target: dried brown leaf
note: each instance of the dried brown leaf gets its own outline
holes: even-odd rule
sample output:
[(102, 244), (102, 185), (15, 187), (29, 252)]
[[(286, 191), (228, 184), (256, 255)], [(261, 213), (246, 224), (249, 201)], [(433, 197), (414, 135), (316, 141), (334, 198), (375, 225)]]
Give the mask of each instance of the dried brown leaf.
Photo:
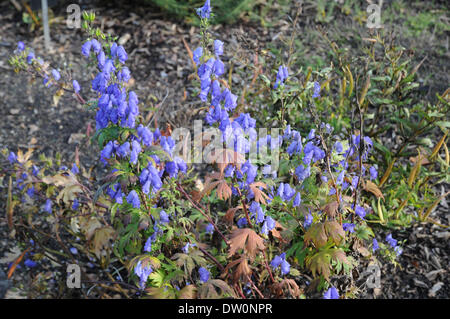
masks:
[(262, 238), (253, 230), (249, 228), (245, 228), (241, 229), (235, 229), (231, 234), (229, 239), (230, 245), (229, 252), (228, 256), (230, 257), (234, 255), (239, 249), (243, 249), (248, 255), (252, 259), (254, 258), (257, 252), (265, 249), (264, 243)]

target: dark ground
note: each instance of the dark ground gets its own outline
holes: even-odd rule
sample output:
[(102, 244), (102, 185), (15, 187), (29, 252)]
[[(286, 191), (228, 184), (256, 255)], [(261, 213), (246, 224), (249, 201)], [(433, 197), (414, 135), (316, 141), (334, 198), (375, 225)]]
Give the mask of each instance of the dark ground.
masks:
[[(67, 163), (73, 162), (76, 145), (81, 149), (81, 161), (86, 168), (97, 163), (98, 148), (94, 145), (88, 145), (84, 134), (88, 125), (95, 129), (94, 113), (85, 110), (74, 102), (72, 96), (64, 95), (56, 108), (52, 104), (52, 89), (44, 89), (41, 80), (31, 83), (25, 74), (16, 75), (6, 61), (20, 39), (34, 49), (36, 54), (67, 72), (81, 83), (83, 96), (87, 96), (90, 81), (87, 77), (86, 63), (80, 53), (83, 31), (67, 29), (64, 21), (65, 7), (56, 7), (55, 12), (59, 18), (51, 26), (53, 50), (45, 54), (41, 30), (29, 31), (29, 26), (22, 22), (21, 16), (7, 0), (0, 3), (0, 68), (2, 72), (0, 79), (0, 148), (7, 147), (14, 151), (19, 147), (23, 149), (33, 145), (35, 152), (53, 156), (59, 151)], [(133, 88), (145, 105), (160, 105), (157, 118), (159, 123), (169, 122), (173, 127), (189, 125), (198, 115), (196, 111), (201, 105), (189, 96), (192, 91), (188, 77), (192, 72), (192, 66), (183, 44), (183, 37), (193, 51), (199, 43), (198, 28), (184, 25), (148, 8), (124, 5), (120, 8), (94, 3), (82, 9), (94, 8), (103, 30), (121, 36), (129, 56), (127, 64), (135, 81)], [(361, 287), (361, 298), (450, 298), (449, 271), (450, 231), (431, 224), (422, 224), (400, 231), (394, 231), (392, 235), (400, 240), (405, 239), (404, 252), (399, 261), (402, 267), (394, 268), (388, 264), (383, 265), (380, 292)], [(436, 27), (427, 27), (418, 34), (407, 34), (401, 29), (408, 24), (406, 17), (403, 22), (392, 23), (392, 29), (397, 30), (401, 44), (415, 49), (417, 63), (425, 54), (429, 56), (419, 72), (419, 80), (427, 90), (427, 98), (432, 101), (436, 92), (442, 93), (448, 86), (449, 78), (448, 28), (441, 35)], [(244, 38), (262, 47), (278, 45), (280, 41), (289, 37), (289, 23), (286, 17), (269, 16), (270, 28), (264, 28), (252, 21), (246, 21), (233, 25), (214, 27), (214, 33), (226, 43), (225, 55), (242, 51), (241, 43)], [(327, 48), (316, 32), (314, 15), (308, 15), (307, 6), (300, 19), (300, 39), (304, 65), (321, 65), (326, 58)], [(341, 16), (332, 23), (324, 24), (340, 44), (346, 39), (350, 45), (355, 45), (364, 33), (364, 28), (358, 27), (349, 17)], [(15, 288), (9, 290), (6, 298), (18, 298), (22, 296), (38, 296), (29, 292), (29, 287), (36, 282), (37, 269), (30, 270), (23, 266), (14, 273), (12, 280)], [(0, 267), (6, 272), (8, 263), (20, 254), (16, 242), (9, 237), (3, 212), (0, 218)], [(441, 224), (449, 225), (450, 217), (447, 201), (439, 206), (431, 216)], [(0, 211), (4, 212), (4, 205), (7, 187), (6, 182), (0, 179)], [(63, 269), (49, 270), (45, 273), (56, 280), (63, 275)], [(438, 18), (448, 25), (448, 10), (442, 2), (435, 10), (444, 8), (444, 14)], [(405, 10), (421, 11), (420, 2), (415, 2)], [(359, 265), (358, 272), (364, 271), (366, 265)], [(392, 10), (390, 19), (399, 19)], [(238, 76), (235, 80), (238, 85), (241, 80)], [(406, 11), (405, 17), (412, 12)], [(58, 296), (57, 292), (49, 295)]]

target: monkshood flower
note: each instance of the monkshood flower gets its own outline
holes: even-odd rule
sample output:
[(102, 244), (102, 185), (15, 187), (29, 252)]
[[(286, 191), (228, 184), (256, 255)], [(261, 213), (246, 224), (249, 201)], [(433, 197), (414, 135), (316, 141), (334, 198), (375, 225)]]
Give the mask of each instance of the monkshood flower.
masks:
[(378, 174), (377, 169), (373, 166), (371, 166), (369, 170), (370, 175), (370, 179), (373, 180), (375, 180), (378, 176)]
[(33, 64), (32, 63), (35, 58), (35, 56), (34, 52), (29, 52), (26, 59), (27, 59), (27, 63), (29, 64)]
[(202, 283), (206, 283), (209, 279), (210, 277), (210, 273), (206, 268), (202, 267), (200, 267), (199, 270), (199, 274), (200, 280)]
[(284, 83), (284, 82), (287, 78), (289, 76), (288, 72), (288, 68), (284, 66), (280, 65), (279, 69), (276, 76), (276, 81), (274, 85), (274, 89), (276, 89), (279, 85)]
[(10, 152), (9, 157), (8, 155), (8, 159), (10, 163), (11, 164), (12, 164), (16, 162), (18, 162), (16, 154), (14, 152)]
[(331, 287), (331, 288), (324, 292), (323, 299), (339, 299), (339, 294), (336, 288), (335, 287)]
[(127, 203), (132, 204), (133, 208), (140, 208), (140, 200), (138, 195), (135, 190), (132, 190), (128, 195), (126, 199), (127, 201)]
[(30, 187), (27, 191), (27, 195), (31, 198), (35, 197), (34, 196), (35, 190), (34, 186)]
[(373, 242), (372, 246), (373, 252), (374, 252), (379, 249), (379, 245), (377, 240), (374, 238), (373, 237)]
[(212, 9), (211, 10), (210, 0), (206, 0), (203, 7), (197, 9), (196, 11), (199, 17), (203, 19), (209, 19)]
[(142, 261), (140, 260), (137, 264), (134, 269), (134, 273), (140, 278), (140, 285), (141, 289), (144, 289), (145, 287), (145, 283), (146, 283), (149, 276), (152, 272), (153, 270), (150, 264), (145, 267), (142, 267)]
[(274, 257), (270, 264), (274, 270), (281, 266), (281, 274), (284, 275), (288, 274), (290, 271), (290, 265), (286, 260), (286, 253), (282, 253), (281, 255), (278, 255)]
[(163, 210), (161, 210), (160, 213), (160, 223), (168, 223), (170, 222), (168, 214)]
[(264, 212), (261, 207), (259, 203), (255, 201), (253, 201), (249, 208), (250, 212), (252, 213), (252, 217), (256, 215), (256, 222), (258, 223), (262, 223), (264, 220), (265, 216)]
[(304, 228), (310, 228), (308, 227), (312, 224), (313, 220), (313, 217), (310, 211), (307, 216), (305, 216), (304, 224)]
[(75, 92), (75, 93), (79, 93), (79, 92), (81, 88), (79, 84), (76, 80), (73, 80), (72, 82), (73, 88)]
[(52, 75), (55, 81), (59, 81), (61, 77), (59, 72), (55, 69), (54, 68), (51, 72)]
[(158, 171), (153, 165), (154, 164), (150, 163), (149, 164), (146, 168), (142, 170), (140, 177), (139, 177), (141, 185), (143, 186), (142, 191), (143, 189), (144, 194), (148, 195), (150, 192), (150, 187), (152, 187), (152, 191), (155, 192), (159, 190), (162, 186), (162, 182)]
[(71, 172), (75, 175), (79, 173), (79, 169), (77, 165), (75, 164), (77, 163), (73, 163), (71, 170)]
[(217, 57), (223, 54), (223, 47), (224, 43), (223, 42), (219, 40), (215, 40), (214, 42), (214, 46), (215, 54)]
[(144, 251), (147, 252), (151, 252), (152, 250), (152, 245), (153, 239), (150, 235), (146, 242), (144, 246)]
[(389, 245), (394, 248), (397, 246), (397, 240), (393, 238), (391, 234), (388, 234), (386, 237), (386, 243), (387, 241)]
[(209, 223), (206, 227), (206, 230), (205, 228), (206, 233), (211, 234), (211, 236), (214, 232), (214, 228), (213, 224)]
[(72, 247), (69, 249), (71, 253), (75, 255), (78, 254), (78, 250), (74, 247)]
[(299, 180), (300, 181), (302, 181), (309, 177), (311, 173), (310, 170), (310, 166), (306, 166), (300, 165), (295, 169), (295, 174)]
[(137, 129), (138, 137), (139, 137), (139, 141), (145, 145), (147, 147), (152, 145), (154, 138), (154, 136), (152, 132), (146, 127), (141, 124), (140, 124)]
[(73, 202), (72, 207), (73, 210), (77, 210), (79, 207), (79, 202), (77, 198), (75, 198)]
[(403, 249), (399, 246), (397, 246), (394, 248), (394, 252), (395, 251), (397, 256), (401, 255), (403, 251)]
[(364, 218), (366, 214), (366, 212), (364, 208), (360, 206), (357, 205), (355, 211), (355, 212), (361, 219), (365, 219)]
[(353, 233), (355, 230), (355, 224), (351, 223), (344, 223), (342, 224), (344, 231), (349, 231), (347, 232)]
[(192, 245), (191, 243), (187, 243), (182, 249), (182, 251), (186, 254), (190, 253), (189, 252), (189, 248), (198, 246), (194, 243)]
[(320, 97), (320, 93), (321, 87), (319, 82), (314, 82), (314, 91), (312, 97), (314, 98), (318, 98)]
[(268, 235), (268, 232), (275, 228), (276, 224), (275, 220), (269, 216), (266, 216), (265, 220), (261, 229), (261, 233), (265, 235)]
[(31, 268), (33, 268), (37, 266), (37, 263), (30, 259), (26, 259), (24, 263), (25, 266)]
[(111, 185), (109, 186), (106, 191), (107, 193), (111, 198), (111, 199), (115, 200), (116, 203), (122, 204), (123, 202), (123, 195), (124, 195), (121, 188), (120, 183), (115, 183), (117, 184)]
[(47, 199), (45, 203), (44, 209), (47, 213), (51, 214), (49, 213), (52, 213), (52, 201), (49, 199)]
[(193, 59), (196, 64), (200, 63), (200, 58), (202, 57), (203, 53), (203, 49), (202, 47), (198, 47), (198, 48), (194, 50), (193, 55)]
[(334, 144), (333, 149), (339, 154), (341, 154), (343, 151), (343, 146), (341, 142), (338, 141)]
[(240, 228), (242, 228), (248, 224), (247, 219), (243, 217), (244, 218), (240, 218), (237, 222), (237, 226)]
[(298, 207), (301, 203), (301, 194), (298, 192), (295, 197), (293, 203), (293, 207)]
[(277, 194), (279, 196), (284, 200), (282, 201), (290, 201), (294, 196), (296, 192), (295, 189), (290, 186), (290, 184), (286, 183), (280, 183)]
[(24, 51), (26, 47), (24, 43), (25, 42), (19, 41), (17, 44), (17, 50), (20, 52)]
[(127, 54), (123, 46), (118, 46), (116, 51), (117, 57), (122, 64), (124, 64), (128, 58)]

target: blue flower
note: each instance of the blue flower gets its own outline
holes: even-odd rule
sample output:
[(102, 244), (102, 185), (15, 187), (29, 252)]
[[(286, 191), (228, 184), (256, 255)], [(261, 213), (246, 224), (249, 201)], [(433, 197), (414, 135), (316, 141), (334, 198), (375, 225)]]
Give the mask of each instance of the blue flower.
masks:
[(73, 88), (75, 92), (75, 93), (79, 93), (80, 89), (81, 89), (79, 83), (75, 80), (74, 79), (72, 83), (73, 87)]
[(366, 212), (364, 208), (360, 206), (357, 205), (355, 211), (355, 212), (361, 219), (365, 219), (364, 218), (366, 214)]
[(342, 224), (344, 231), (349, 231), (347, 232), (353, 233), (355, 230), (355, 224), (351, 223), (344, 223)]
[(334, 145), (333, 148), (338, 154), (342, 153), (343, 151), (343, 146), (341, 142), (337, 141)]
[(82, 46), (82, 50), (81, 48), (82, 53), (85, 57), (89, 57), (91, 48), (92, 48), (92, 42), (90, 41), (85, 42)]
[(200, 58), (202, 57), (203, 53), (203, 49), (202, 47), (198, 47), (195, 51), (194, 49), (193, 55), (193, 59), (196, 64), (200, 63)]
[(281, 272), (281, 274), (284, 275), (289, 274), (290, 270), (290, 264), (285, 260), (284, 259), (281, 263), (281, 268), (280, 266)]
[(294, 199), (293, 203), (293, 207), (296, 207), (300, 205), (301, 203), (301, 194), (298, 192)]
[(95, 39), (93, 39), (91, 40), (92, 50), (97, 54), (101, 53), (102, 47), (99, 41)]
[(309, 211), (309, 213), (306, 217), (305, 215), (304, 227), (307, 228), (311, 225), (313, 221), (313, 217), (311, 213)]
[(9, 156), (8, 157), (9, 162), (12, 164), (16, 162), (17, 162), (17, 157), (15, 153), (14, 152), (10, 152)]
[(21, 52), (25, 50), (25, 46), (24, 42), (20, 41), (17, 43), (17, 49), (20, 53)]
[(399, 246), (397, 246), (394, 248), (394, 252), (395, 251), (397, 256), (401, 255), (403, 251), (403, 249)]
[(308, 166), (304, 167), (303, 165), (299, 165), (295, 170), (295, 173), (297, 177), (300, 181), (302, 181), (309, 177), (311, 173), (310, 170), (310, 166)]
[(202, 267), (200, 267), (199, 270), (199, 274), (200, 280), (202, 283), (206, 283), (209, 279), (210, 277), (210, 273), (206, 268)]
[(199, 17), (203, 19), (209, 19), (212, 10), (211, 9), (210, 0), (206, 0), (203, 7), (197, 9), (196, 11)]
[(290, 271), (290, 265), (286, 260), (286, 253), (283, 253), (280, 255), (275, 256), (271, 262), (271, 265), (273, 269), (277, 269), (280, 265), (281, 270), (281, 274), (284, 275), (288, 274)]
[(324, 293), (323, 298), (326, 299), (339, 299), (339, 294), (336, 288), (335, 287), (331, 287)]
[(373, 166), (371, 166), (369, 170), (370, 174), (370, 178), (371, 180), (375, 180), (377, 178), (378, 174), (377, 169)]
[(318, 98), (320, 97), (320, 93), (321, 87), (319, 82), (314, 82), (314, 91), (312, 97), (314, 98)]
[(75, 175), (79, 173), (79, 170), (76, 164), (77, 163), (73, 163), (71, 170), (71, 172)]
[(130, 71), (128, 67), (123, 67), (120, 72), (119, 72), (117, 76), (120, 82), (121, 81), (127, 83), (131, 78)]
[(223, 54), (223, 47), (224, 43), (223, 42), (219, 40), (215, 40), (214, 43), (214, 48), (216, 57), (217, 56), (219, 56)]
[(195, 242), (194, 244), (188, 243), (182, 248), (182, 251), (186, 254), (190, 253), (189, 252), (189, 248), (191, 247), (195, 247), (196, 246)]
[(75, 255), (78, 254), (78, 250), (74, 247), (71, 247), (70, 250), (71, 253)]
[(55, 81), (59, 81), (61, 77), (59, 72), (55, 69), (54, 68), (51, 72), (53, 77), (55, 80)]
[(147, 252), (151, 252), (152, 250), (152, 246), (151, 246), (153, 241), (151, 236), (150, 235), (146, 242), (144, 246), (144, 251)]
[(252, 216), (255, 216), (256, 214), (256, 221), (257, 223), (261, 223), (264, 221), (265, 215), (259, 203), (255, 201), (253, 201), (249, 208), (250, 212), (254, 213), (253, 214)]
[(24, 263), (24, 265), (30, 268), (33, 268), (37, 266), (37, 263), (30, 259), (26, 259)]
[(276, 224), (276, 221), (272, 218), (270, 216), (266, 216), (264, 223), (262, 227), (261, 233), (265, 234), (266, 236), (268, 233), (268, 232), (275, 228)]
[(49, 199), (47, 199), (45, 203), (44, 210), (48, 213), (52, 213), (52, 201)]
[(169, 217), (167, 213), (163, 210), (161, 210), (160, 213), (160, 222), (163, 223), (169, 223), (170, 219), (169, 221)]
[(142, 261), (140, 260), (136, 265), (134, 269), (134, 273), (140, 278), (140, 286), (143, 290), (145, 287), (145, 285), (149, 276), (152, 272), (153, 270), (151, 266), (149, 265), (145, 266), (147, 267), (142, 267)]
[(73, 210), (77, 210), (79, 207), (79, 203), (78, 199), (75, 198), (73, 202), (72, 207)]
[(29, 54), (27, 56), (27, 62), (28, 64), (32, 64), (34, 57), (35, 59), (35, 54), (33, 52), (29, 52)]
[(206, 227), (205, 231), (207, 231), (205, 232), (212, 235), (214, 232), (214, 227), (212, 223), (209, 223)]
[(128, 58), (127, 54), (123, 46), (118, 46), (116, 51), (118, 59), (123, 65)]
[(248, 224), (247, 219), (243, 217), (244, 218), (240, 218), (237, 222), (237, 226), (240, 228), (241, 228)]
[(30, 187), (27, 191), (27, 195), (31, 198), (35, 197), (34, 196), (35, 190), (34, 186)]
[(374, 252), (379, 249), (379, 245), (377, 240), (374, 238), (373, 239), (373, 243), (372, 247), (373, 251)]
[(397, 246), (397, 240), (393, 239), (391, 234), (388, 234), (386, 237), (386, 243), (387, 241), (389, 245), (394, 248)]
[(287, 78), (289, 76), (288, 72), (288, 68), (281, 65), (280, 64), (276, 77), (276, 81), (274, 85), (274, 89), (276, 89), (279, 85), (284, 83), (284, 82)]
[(140, 208), (140, 200), (138, 195), (135, 190), (132, 190), (128, 195), (126, 199), (127, 201), (127, 203), (132, 204), (133, 208)]

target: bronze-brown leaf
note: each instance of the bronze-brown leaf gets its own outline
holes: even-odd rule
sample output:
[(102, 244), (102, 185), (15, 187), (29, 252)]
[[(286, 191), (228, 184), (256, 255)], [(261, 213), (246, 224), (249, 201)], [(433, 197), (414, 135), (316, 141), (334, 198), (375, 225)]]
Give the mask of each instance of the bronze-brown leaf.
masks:
[(334, 202), (329, 203), (322, 208), (322, 209), (330, 218), (334, 218), (335, 217), (337, 212), (338, 212), (339, 205), (337, 201), (332, 201)]
[(377, 198), (382, 198), (384, 201), (384, 197), (381, 191), (377, 185), (370, 181), (366, 181), (364, 186), (364, 190), (365, 190), (374, 194)]
[(253, 230), (249, 228), (245, 228), (241, 229), (235, 229), (231, 234), (229, 239), (230, 245), (229, 252), (228, 256), (230, 257), (234, 255), (239, 249), (243, 249), (248, 255), (252, 259), (254, 258), (257, 252), (265, 249), (264, 243), (262, 238)]

